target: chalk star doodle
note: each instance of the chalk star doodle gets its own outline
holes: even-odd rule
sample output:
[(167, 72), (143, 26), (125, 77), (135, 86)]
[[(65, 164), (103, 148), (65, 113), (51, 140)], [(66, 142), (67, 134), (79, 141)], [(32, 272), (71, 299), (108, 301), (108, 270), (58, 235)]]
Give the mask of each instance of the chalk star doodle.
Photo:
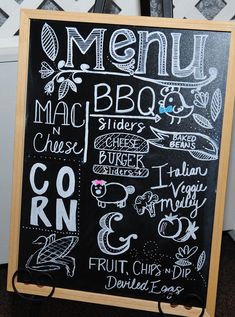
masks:
[(44, 236), (40, 236), (32, 243), (35, 244), (42, 245), (38, 250), (29, 257), (25, 266), (26, 268), (31, 270), (43, 272), (48, 271), (53, 271), (61, 269), (61, 267), (65, 267), (67, 276), (73, 277), (76, 266), (74, 258), (68, 255), (77, 243), (80, 238), (73, 236), (68, 236), (57, 239), (55, 234), (51, 234), (49, 237)]

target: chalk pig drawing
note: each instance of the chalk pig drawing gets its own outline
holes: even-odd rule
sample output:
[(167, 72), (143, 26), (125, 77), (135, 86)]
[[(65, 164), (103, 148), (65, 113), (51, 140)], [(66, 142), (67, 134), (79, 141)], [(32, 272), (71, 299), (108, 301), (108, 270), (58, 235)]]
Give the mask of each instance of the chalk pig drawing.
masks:
[(131, 186), (125, 186), (119, 183), (112, 182), (108, 183), (106, 181), (102, 180), (94, 180), (93, 182), (92, 180), (91, 191), (92, 195), (97, 199), (98, 205), (99, 207), (104, 208), (105, 208), (107, 204), (114, 204), (118, 207), (123, 209), (126, 205), (126, 201), (128, 197), (128, 195), (132, 194), (136, 191), (135, 190), (134, 186), (130, 185)]

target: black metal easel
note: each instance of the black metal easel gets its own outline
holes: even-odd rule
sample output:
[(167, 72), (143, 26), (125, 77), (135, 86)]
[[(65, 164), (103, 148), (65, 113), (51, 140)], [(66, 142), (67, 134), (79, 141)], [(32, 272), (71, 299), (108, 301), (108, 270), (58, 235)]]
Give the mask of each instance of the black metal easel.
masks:
[[(55, 289), (54, 280), (51, 274), (47, 273), (42, 274), (35, 277), (33, 276), (32, 272), (26, 269), (19, 269), (13, 274), (12, 279), (12, 285), (14, 292), (14, 296), (13, 300), (15, 303), (18, 298), (19, 298), (24, 300), (31, 304), (29, 309), (30, 311), (30, 316), (39, 317), (42, 307), (42, 303), (47, 301), (53, 296)], [(46, 282), (49, 282), (52, 286), (51, 285), (51, 290), (48, 295), (48, 296), (45, 297), (32, 295), (26, 295), (19, 292), (16, 286), (16, 279), (19, 277), (24, 277), (24, 283), (28, 284), (27, 283), (36, 285), (41, 286), (45, 285)]]

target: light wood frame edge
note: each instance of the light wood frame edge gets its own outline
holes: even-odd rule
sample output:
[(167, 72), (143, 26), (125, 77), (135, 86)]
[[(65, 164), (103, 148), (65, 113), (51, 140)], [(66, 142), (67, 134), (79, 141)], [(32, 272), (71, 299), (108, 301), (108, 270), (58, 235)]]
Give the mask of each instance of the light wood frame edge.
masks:
[[(20, 46), (19, 44), (18, 62), (17, 91), (15, 126), (14, 155), (13, 165), (12, 196), (11, 210), (10, 229), (8, 264), (8, 272), (7, 289), (12, 290), (11, 278), (17, 269), (18, 265), (18, 256), (19, 252), (18, 248), (19, 244), (20, 213), (22, 184), (21, 183), (23, 175), (23, 165), (24, 137), (25, 119), (26, 97), (26, 93), (28, 69), (28, 59), (29, 35), (30, 21), (27, 15), (27, 13), (22, 10), (20, 20), (21, 29), (19, 38)], [(19, 82), (23, 85), (20, 87)]]
[[(232, 119), (232, 113), (231, 109), (234, 105), (234, 90), (232, 86), (235, 80), (234, 67), (235, 69), (235, 24), (231, 22), (222, 22), (174, 19), (146, 17), (120, 16), (116, 16), (112, 20), (109, 14), (93, 14), (56, 12), (52, 11), (23, 9), (21, 12), (21, 21), (20, 42), (18, 76), (18, 82), (22, 83), (21, 87), (18, 86), (17, 95), (16, 125), (15, 132), (14, 162), (13, 167), (13, 183), (10, 240), (9, 262), (8, 273), (8, 281), (7, 290), (13, 291), (11, 280), (18, 266), (18, 250), (19, 242), (20, 214), (19, 210), (21, 203), (21, 183), (23, 172), (23, 158), (24, 142), (25, 113), (28, 63), (29, 32), (31, 19), (63, 20), (70, 21), (88, 22), (110, 24), (117, 24), (156, 27), (156, 20), (158, 27), (169, 28), (190, 29), (231, 32), (231, 45), (229, 57), (229, 62), (226, 93), (223, 130), (221, 144), (221, 153), (219, 166), (218, 179), (223, 179), (223, 182), (218, 183), (216, 200), (211, 253), (211, 258), (216, 265), (210, 265), (206, 310), (204, 314), (205, 317), (213, 317), (215, 310), (220, 249), (223, 220), (223, 213), (225, 198), (225, 192), (227, 176), (228, 156), (231, 141)], [(127, 308), (158, 312), (157, 302), (125, 297), (116, 296), (57, 288), (54, 293), (54, 297), (59, 298), (82, 301)], [(163, 302), (162, 309), (168, 314), (173, 313), (179, 316), (187, 312), (187, 316), (192, 317), (197, 317), (202, 309), (194, 307), (190, 310), (180, 305), (172, 309), (171, 305)], [(44, 296), (50, 292), (50, 287), (38, 287), (34, 285), (27, 285), (17, 282), (16, 285), (19, 292)]]
[(234, 85), (235, 79), (235, 23), (231, 33), (231, 37), (228, 68), (226, 89), (224, 113), (221, 144), (220, 163), (219, 161), (218, 180), (219, 180), (217, 188), (215, 209), (213, 230), (211, 252), (211, 258), (213, 262), (213, 265), (210, 264), (208, 288), (207, 299), (207, 308), (210, 316), (214, 316), (215, 312), (219, 267), (221, 247), (221, 243), (223, 226), (226, 191), (226, 187), (228, 175), (229, 155), (232, 135), (233, 115), (234, 111), (235, 95), (234, 91), (235, 91)]

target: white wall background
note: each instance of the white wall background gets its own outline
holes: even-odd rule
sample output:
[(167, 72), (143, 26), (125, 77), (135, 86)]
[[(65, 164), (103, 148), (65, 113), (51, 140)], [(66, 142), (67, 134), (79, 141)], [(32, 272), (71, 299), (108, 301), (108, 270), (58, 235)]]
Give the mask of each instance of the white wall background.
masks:
[(1, 164), (0, 171), (1, 186), (0, 195), (0, 264), (7, 262), (9, 232), (10, 207), (11, 195), (13, 151), (14, 131), (15, 106), (16, 92), (16, 68), (17, 62), (13, 60), (9, 62), (2, 58), (0, 61), (0, 105), (1, 109), (0, 122), (0, 160)]

